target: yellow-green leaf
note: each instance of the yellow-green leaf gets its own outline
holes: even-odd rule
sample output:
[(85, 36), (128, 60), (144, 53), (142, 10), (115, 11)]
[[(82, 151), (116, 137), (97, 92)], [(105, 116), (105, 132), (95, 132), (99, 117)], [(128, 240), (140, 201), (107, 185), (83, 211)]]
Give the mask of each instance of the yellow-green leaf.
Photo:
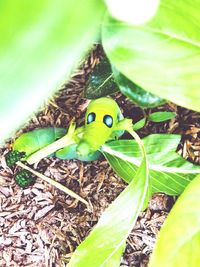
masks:
[(77, 66), (78, 62), (91, 45), (100, 24), (104, 10), (104, 6), (101, 0), (90, 0), (86, 1), (76, 0), (72, 1), (68, 0), (60, 0), (56, 1), (40, 0), (29, 1), (19, 0), (13, 0), (11, 1), (1, 1), (0, 6), (0, 30), (1, 34), (0, 53), (0, 123), (1, 127), (0, 136), (0, 141), (2, 141), (22, 123), (28, 118), (31, 113), (37, 110), (40, 105), (44, 103), (47, 99), (68, 77), (74, 67)]
[(172, 209), (161, 230), (158, 236), (157, 243), (151, 259), (149, 267), (195, 267), (199, 266), (200, 260), (200, 255), (199, 251), (200, 243), (200, 181), (200, 175), (198, 175), (189, 185), (177, 201)]
[(200, 111), (199, 93), (200, 77), (199, 73), (200, 63), (200, 36), (199, 31), (200, 19), (199, 12), (200, 0), (193, 1), (193, 0), (182, 1), (166, 0), (161, 0), (159, 8), (152, 20), (140, 26), (134, 26), (114, 19), (108, 15), (104, 22), (102, 39), (104, 48), (108, 57), (113, 65), (128, 78), (135, 83), (146, 90), (161, 97), (172, 101), (179, 105), (195, 110)]

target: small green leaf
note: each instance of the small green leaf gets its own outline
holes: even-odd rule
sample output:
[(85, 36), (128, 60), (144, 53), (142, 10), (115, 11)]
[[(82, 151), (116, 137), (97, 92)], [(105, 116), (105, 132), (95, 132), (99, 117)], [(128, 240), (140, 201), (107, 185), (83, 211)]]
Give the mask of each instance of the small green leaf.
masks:
[(83, 267), (88, 266), (97, 267), (120, 266), (120, 255), (125, 244), (126, 239), (133, 227), (140, 211), (142, 209), (148, 186), (148, 173), (146, 156), (145, 154), (140, 166), (136, 174), (132, 173), (132, 181), (126, 188), (113, 202), (105, 211), (102, 215), (99, 221), (87, 238), (80, 244), (74, 253), (67, 267)]
[(146, 119), (144, 118), (140, 120), (135, 123), (134, 122), (133, 129), (135, 131), (136, 131), (144, 127), (146, 122)]
[(91, 74), (88, 81), (86, 85), (85, 93), (85, 97), (89, 99), (94, 99), (109, 95), (113, 93), (118, 91), (119, 89), (114, 79), (114, 77), (111, 68), (110, 63), (106, 57), (99, 62)]
[[(152, 192), (163, 192), (172, 195), (178, 195), (182, 193), (185, 188), (196, 175), (198, 173), (200, 173), (200, 166), (195, 165), (185, 160), (175, 152), (180, 141), (181, 135), (165, 134), (153, 134), (143, 138), (143, 140), (145, 149), (147, 154), (150, 172), (150, 181), (152, 188)], [(126, 182), (130, 183), (132, 179), (132, 174), (137, 172), (138, 167), (141, 160), (140, 151), (137, 143), (133, 140), (117, 140), (103, 145), (101, 149), (112, 167), (119, 176), (123, 178)]]
[(114, 67), (113, 68), (113, 73), (116, 81), (119, 87), (121, 92), (131, 100), (132, 100), (132, 102), (144, 108), (151, 108), (156, 107), (165, 103), (166, 101), (157, 96), (152, 94), (152, 93), (146, 91), (127, 78), (126, 76), (121, 73)]
[(200, 36), (199, 31), (200, 19), (199, 12), (200, 0), (177, 1), (171, 0), (161, 0), (158, 11), (151, 21), (138, 26), (134, 26), (114, 19), (110, 16), (105, 17), (104, 23), (102, 29), (102, 43), (107, 56), (112, 64), (122, 73), (128, 78), (135, 83), (146, 90), (163, 98), (190, 109), (200, 111), (199, 96), (199, 91), (200, 77), (199, 73), (200, 63)]
[(164, 224), (158, 236), (157, 243), (154, 251), (151, 258), (149, 267), (191, 267), (195, 267), (199, 266), (200, 260), (200, 255), (199, 251), (200, 243), (200, 181), (200, 175), (198, 175), (189, 185), (182, 194), (177, 201), (173, 207)]
[(156, 112), (152, 113), (148, 116), (148, 120), (154, 122), (161, 122), (169, 120), (175, 117), (176, 115), (176, 113), (172, 112), (168, 112), (164, 111), (162, 112)]

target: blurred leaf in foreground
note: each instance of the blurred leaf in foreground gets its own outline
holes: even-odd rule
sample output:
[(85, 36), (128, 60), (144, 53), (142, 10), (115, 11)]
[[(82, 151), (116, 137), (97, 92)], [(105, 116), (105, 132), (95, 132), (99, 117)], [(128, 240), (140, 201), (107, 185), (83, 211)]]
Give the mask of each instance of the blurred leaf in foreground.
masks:
[(177, 1), (171, 0), (161, 0), (160, 4), (155, 16), (151, 20), (144, 24), (138, 26), (134, 26), (114, 19), (110, 16), (105, 17), (104, 23), (102, 29), (102, 43), (107, 56), (113, 65), (130, 80), (146, 90), (161, 97), (184, 107), (200, 111), (199, 98), (199, 91), (200, 77), (199, 73), (200, 61), (200, 36), (199, 31), (200, 19), (199, 12), (200, 0)]
[(0, 143), (27, 119), (32, 112), (36, 111), (39, 106), (50, 96), (52, 92), (59, 88), (68, 77), (72, 70), (90, 46), (99, 26), (104, 10), (104, 6), (101, 1), (93, 0), (84, 1), (78, 0), (73, 1), (67, 0), (49, 1), (45, 0), (25, 1), (14, 0), (12, 1), (2, 1), (0, 11), (0, 30), (1, 34), (0, 55), (0, 71), (1, 75), (0, 82), (0, 123), (1, 127), (0, 136)]
[(149, 267), (189, 267), (195, 267), (199, 266), (200, 260), (199, 248), (200, 246), (200, 182), (200, 175), (198, 175), (189, 185), (174, 205), (159, 234), (158, 237), (156, 246), (151, 258)]

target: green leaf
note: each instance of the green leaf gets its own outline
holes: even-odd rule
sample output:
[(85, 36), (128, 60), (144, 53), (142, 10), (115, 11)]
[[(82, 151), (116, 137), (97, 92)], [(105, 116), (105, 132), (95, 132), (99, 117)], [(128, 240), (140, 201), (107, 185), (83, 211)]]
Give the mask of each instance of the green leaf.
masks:
[(77, 159), (83, 161), (93, 161), (99, 159), (101, 155), (102, 154), (98, 151), (93, 152), (86, 156), (82, 156), (78, 155), (76, 151), (77, 145), (77, 143), (75, 143), (70, 145), (69, 145), (57, 151), (56, 151), (55, 155), (56, 157), (64, 160)]
[(104, 49), (111, 63), (115, 65), (117, 69), (132, 81), (146, 90), (163, 98), (190, 109), (200, 111), (199, 98), (199, 91), (200, 77), (199, 73), (200, 61), (200, 40), (199, 29), (200, 21), (199, 10), (200, 0), (193, 1), (191, 0), (185, 1), (161, 0), (159, 8), (154, 18), (149, 22), (140, 26), (132, 26), (114, 19), (108, 16), (105, 19), (102, 30), (102, 40)]
[(0, 140), (2, 141), (21, 124), (26, 121), (29, 115), (34, 111), (58, 88), (65, 82), (74, 67), (77, 66), (78, 62), (91, 45), (96, 33), (104, 11), (104, 6), (101, 1), (95, 0), (82, 1), (78, 0), (72, 1), (68, 0), (50, 1), (45, 0), (25, 1), (14, 0), (12, 1), (1, 1), (0, 16), (0, 30), (1, 34), (0, 55), (0, 71), (1, 75), (0, 84), (0, 123), (1, 127), (0, 136)]
[(135, 131), (136, 131), (144, 127), (146, 122), (146, 119), (144, 118), (140, 120), (135, 123), (134, 122), (133, 129)]
[(83, 267), (88, 266), (97, 267), (120, 266), (120, 256), (124, 247), (126, 239), (128, 236), (134, 225), (138, 215), (142, 208), (147, 191), (148, 183), (148, 174), (146, 158), (145, 155), (135, 176), (132, 172), (132, 181), (126, 188), (113, 202), (105, 211), (101, 216), (99, 221), (87, 238), (80, 244), (74, 253), (69, 264), (66, 266), (71, 267)]
[(114, 67), (113, 68), (113, 73), (116, 81), (119, 87), (121, 92), (136, 104), (144, 108), (151, 108), (156, 107), (165, 103), (166, 101), (163, 99), (146, 91), (134, 83), (129, 79), (121, 73)]
[(105, 267), (109, 267), (113, 266), (118, 267), (120, 266), (120, 262), (121, 260), (122, 254), (124, 251), (126, 247), (126, 242), (124, 241), (117, 251), (101, 266)]
[(118, 91), (119, 89), (114, 79), (110, 63), (107, 58), (103, 58), (100, 62), (94, 69), (90, 76), (86, 85), (85, 93), (85, 97), (89, 99), (94, 99), (109, 95), (113, 93)]
[[(150, 172), (150, 181), (152, 189), (152, 192), (163, 192), (172, 195), (178, 195), (182, 193), (185, 188), (198, 172), (200, 174), (200, 166), (195, 165), (185, 160), (175, 152), (180, 141), (181, 135), (165, 134), (153, 134), (143, 138), (143, 140), (145, 149), (147, 154)], [(141, 159), (139, 147), (134, 140), (117, 140), (103, 145), (102, 150), (110, 164), (117, 174), (128, 183), (132, 181), (132, 173), (136, 173)], [(126, 168), (124, 162), (126, 162)]]
[(161, 112), (156, 112), (152, 113), (148, 116), (148, 120), (152, 121), (153, 122), (161, 122), (169, 120), (175, 117), (176, 115), (176, 113), (172, 112), (168, 112), (165, 111)]
[(157, 243), (154, 251), (150, 261), (150, 267), (156, 267), (160, 266), (165, 267), (195, 267), (199, 266), (200, 258), (199, 250), (200, 242), (200, 176), (199, 174), (190, 184), (179, 198), (173, 207), (160, 232), (158, 236)]

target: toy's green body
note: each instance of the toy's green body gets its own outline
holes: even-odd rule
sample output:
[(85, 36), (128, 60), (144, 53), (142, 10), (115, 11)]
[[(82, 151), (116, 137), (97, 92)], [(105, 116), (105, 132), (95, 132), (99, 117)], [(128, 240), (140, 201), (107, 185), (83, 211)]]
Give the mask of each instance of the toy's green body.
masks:
[[(64, 136), (67, 132), (68, 131), (64, 128), (60, 128), (48, 127), (49, 128), (36, 129), (32, 131), (23, 134), (18, 138), (16, 140), (13, 145), (13, 150), (26, 153), (26, 157), (24, 157), (24, 160), (34, 153), (51, 144), (58, 139)], [(61, 159), (68, 160), (73, 159), (77, 159), (83, 161), (91, 161), (96, 160), (100, 157), (101, 153), (98, 151), (95, 152), (90, 155), (83, 157), (78, 155), (76, 151), (77, 145), (78, 144), (74, 143), (63, 148), (48, 156), (54, 156)]]
[[(85, 120), (85, 124), (83, 127), (77, 128), (73, 142), (61, 148), (56, 149), (54, 154), (50, 153), (50, 154), (62, 159), (78, 159), (84, 161), (89, 161), (98, 159), (100, 157), (101, 153), (98, 151), (103, 144), (109, 140), (112, 140), (117, 138), (123, 134), (122, 128), (118, 127), (119, 122), (123, 120), (123, 117), (119, 108), (117, 104), (113, 99), (109, 98), (100, 98), (90, 102), (87, 109)], [(65, 136), (68, 130), (61, 128), (49, 128), (37, 129), (27, 133), (22, 134), (13, 144), (13, 149), (21, 152), (25, 152), (26, 154), (25, 160), (33, 154), (38, 151), (50, 145), (59, 139)]]
[(35, 129), (35, 130), (22, 134), (20, 137), (16, 139), (13, 145), (13, 150), (16, 150), (21, 152), (25, 152), (27, 157), (34, 153), (40, 149), (52, 143), (63, 136), (67, 133), (67, 129), (61, 128), (48, 127), (48, 128)]
[(91, 101), (87, 108), (86, 116), (85, 121), (85, 129), (82, 137), (77, 147), (77, 153), (81, 155), (88, 155), (93, 152), (98, 150), (104, 143), (110, 139), (114, 139), (120, 136), (123, 133), (120, 131), (115, 131), (116, 127), (119, 121), (123, 119), (121, 112), (118, 105), (113, 99), (109, 98), (100, 98), (95, 100)]

